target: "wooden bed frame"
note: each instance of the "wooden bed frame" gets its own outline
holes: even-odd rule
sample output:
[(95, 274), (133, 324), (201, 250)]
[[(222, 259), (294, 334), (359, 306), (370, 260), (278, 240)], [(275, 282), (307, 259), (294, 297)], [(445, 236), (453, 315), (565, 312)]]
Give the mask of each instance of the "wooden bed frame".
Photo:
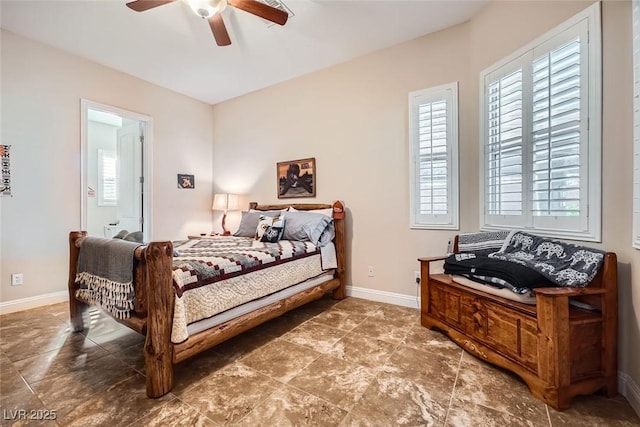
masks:
[[(421, 324), (430, 329), (439, 329), (466, 351), (483, 360), (511, 371), (523, 379), (534, 396), (558, 410), (568, 409), (574, 396), (603, 390), (608, 398), (617, 395), (617, 259), (615, 253), (606, 252), (602, 268), (586, 288), (571, 288), (555, 287), (534, 289), (537, 305), (524, 304), (473, 289), (458, 283), (449, 274), (434, 274), (430, 272), (430, 262), (443, 260), (447, 257), (418, 258), (421, 264)], [(597, 307), (596, 311), (577, 308), (569, 304), (571, 299)], [(457, 235), (452, 249), (457, 252)]]
[[(304, 304), (319, 298), (331, 290), (335, 299), (343, 299), (345, 295), (346, 259), (345, 228), (345, 213), (343, 204), (338, 201), (333, 204), (296, 204), (266, 205), (250, 204), (250, 208), (261, 211), (285, 209), (290, 206), (301, 211), (332, 208), (335, 228), (335, 244), (337, 256), (337, 268), (333, 279), (204, 331), (192, 335), (185, 341), (178, 344), (172, 343), (170, 339), (173, 319), (175, 292), (172, 282), (172, 264), (173, 246), (170, 241), (152, 242), (136, 250), (134, 267), (135, 309), (129, 319), (114, 319), (147, 337), (143, 349), (146, 371), (146, 390), (149, 397), (160, 397), (171, 391), (173, 384), (173, 365), (178, 363), (241, 333)], [(71, 326), (74, 332), (82, 331), (84, 327), (83, 314), (89, 305), (75, 297), (76, 286), (75, 279), (80, 248), (82, 241), (87, 235), (87, 231), (74, 231), (69, 234), (70, 257), (68, 284)]]

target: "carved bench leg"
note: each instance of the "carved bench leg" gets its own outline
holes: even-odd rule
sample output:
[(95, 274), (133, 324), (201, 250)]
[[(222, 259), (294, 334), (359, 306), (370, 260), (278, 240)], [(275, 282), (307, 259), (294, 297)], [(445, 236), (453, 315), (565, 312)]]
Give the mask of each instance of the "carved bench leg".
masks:
[(605, 257), (605, 264), (603, 270), (603, 282), (607, 284), (608, 292), (603, 295), (602, 309), (602, 313), (604, 321), (603, 328), (604, 339), (603, 340), (605, 387), (604, 392), (607, 397), (615, 397), (618, 393), (617, 339), (618, 331), (618, 296), (617, 285), (618, 281), (617, 268), (617, 256), (613, 253), (607, 253)]
[(568, 394), (567, 390), (571, 383), (570, 340), (569, 310), (568, 297), (564, 296), (549, 297), (538, 293), (537, 298), (538, 344), (538, 362), (539, 376), (545, 385), (545, 390), (533, 390), (535, 395), (539, 395), (541, 399), (557, 410), (569, 409), (572, 396)]

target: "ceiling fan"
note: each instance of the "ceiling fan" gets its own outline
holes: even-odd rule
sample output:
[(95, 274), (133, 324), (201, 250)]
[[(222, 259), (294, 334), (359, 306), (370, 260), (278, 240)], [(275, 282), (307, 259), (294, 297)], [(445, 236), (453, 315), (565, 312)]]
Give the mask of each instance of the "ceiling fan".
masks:
[[(232, 6), (277, 24), (284, 25), (287, 21), (289, 13), (255, 0), (186, 0), (193, 11), (199, 16), (207, 19), (215, 39), (218, 46), (226, 46), (232, 44), (221, 14), (228, 4)], [(134, 0), (125, 5), (136, 12), (145, 11), (159, 6), (177, 1), (178, 0)]]

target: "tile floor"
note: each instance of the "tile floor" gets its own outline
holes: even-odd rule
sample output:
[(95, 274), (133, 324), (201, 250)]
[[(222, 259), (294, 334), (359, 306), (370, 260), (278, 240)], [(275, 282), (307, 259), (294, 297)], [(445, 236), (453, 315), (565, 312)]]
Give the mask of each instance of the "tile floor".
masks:
[[(91, 328), (83, 334), (69, 332), (66, 303), (0, 316), (0, 425), (91, 426), (207, 426), (230, 425), (267, 426), (301, 425), (380, 426), (410, 425), (461, 426), (639, 426), (640, 419), (622, 395), (610, 400), (600, 396), (578, 397), (569, 411), (557, 412), (532, 397), (525, 386), (518, 378), (475, 359), (440, 334), (421, 327), (417, 310), (352, 298), (338, 302), (324, 298), (271, 321), (180, 364), (175, 368), (175, 385), (172, 392), (160, 399), (147, 399), (142, 354), (143, 337), (122, 326), (95, 309), (91, 311)], [(55, 420), (24, 420), (22, 415), (52, 416), (55, 410)]]

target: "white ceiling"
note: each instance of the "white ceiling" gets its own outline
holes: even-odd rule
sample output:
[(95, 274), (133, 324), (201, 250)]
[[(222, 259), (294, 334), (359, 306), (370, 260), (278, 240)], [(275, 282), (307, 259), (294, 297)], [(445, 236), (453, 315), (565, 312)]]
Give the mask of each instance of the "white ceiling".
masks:
[(415, 0), (411, 1), (391, 0), (364, 1), (346, 0), (282, 0), (294, 14), (285, 26), (269, 25), (262, 19), (229, 6), (222, 14), (233, 44), (224, 48), (216, 45), (207, 21), (196, 16), (183, 0), (138, 13), (124, 6), (127, 0), (58, 1), (0, 0), (1, 28), (56, 47), (194, 98), (213, 104), (247, 93), (463, 22), (469, 19), (485, 4), (487, 0)]

